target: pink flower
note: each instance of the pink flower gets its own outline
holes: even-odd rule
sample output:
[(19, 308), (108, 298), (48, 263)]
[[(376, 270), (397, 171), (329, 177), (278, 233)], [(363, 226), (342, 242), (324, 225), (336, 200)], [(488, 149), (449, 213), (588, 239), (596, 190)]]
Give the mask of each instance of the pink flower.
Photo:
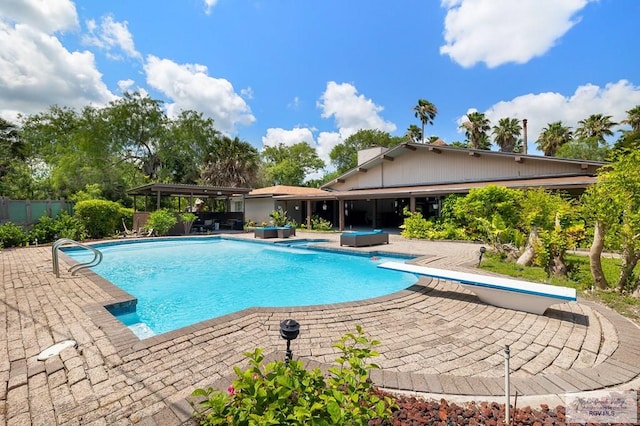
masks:
[(229, 395), (230, 396), (234, 395), (235, 391), (234, 387), (232, 386), (234, 385), (230, 385), (227, 389), (227, 391)]
[(255, 380), (259, 378), (257, 377), (259, 377), (257, 373), (255, 373), (253, 375), (253, 379)]

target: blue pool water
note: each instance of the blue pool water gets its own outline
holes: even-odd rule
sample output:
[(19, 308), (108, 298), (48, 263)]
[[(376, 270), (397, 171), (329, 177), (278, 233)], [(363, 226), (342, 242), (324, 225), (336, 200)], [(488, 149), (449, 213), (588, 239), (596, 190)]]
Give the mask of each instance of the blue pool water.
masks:
[[(411, 274), (377, 268), (378, 263), (399, 258), (342, 254), (330, 251), (212, 238), (158, 240), (138, 243), (108, 244), (96, 246), (104, 255), (103, 262), (92, 270), (138, 299), (136, 312), (120, 316), (121, 321), (130, 326), (141, 336), (164, 333), (205, 320), (252, 307), (275, 307), (313, 305), (361, 300), (388, 294), (407, 288), (417, 281), (417, 277)], [(81, 250), (64, 251), (79, 262), (91, 255)]]

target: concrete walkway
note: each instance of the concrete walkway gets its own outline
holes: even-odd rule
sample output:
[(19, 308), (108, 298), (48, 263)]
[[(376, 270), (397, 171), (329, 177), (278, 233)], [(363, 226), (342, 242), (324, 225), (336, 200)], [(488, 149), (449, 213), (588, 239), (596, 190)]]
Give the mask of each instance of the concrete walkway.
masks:
[[(376, 299), (352, 303), (298, 308), (250, 309), (141, 341), (102, 307), (106, 304), (125, 301), (131, 297), (88, 271), (73, 277), (64, 271), (58, 280), (52, 272), (50, 246), (0, 250), (0, 419), (8, 425), (130, 425), (179, 425), (189, 421), (191, 409), (185, 400), (195, 388), (226, 383), (233, 366), (245, 364), (242, 353), (261, 346), (273, 359), (283, 357), (285, 345), (279, 334), (279, 321), (294, 317), (301, 325), (300, 337), (291, 344), (295, 357), (324, 368), (337, 356), (331, 344), (360, 323), (369, 336), (382, 342), (375, 362), (383, 368), (372, 372), (373, 381), (383, 388), (494, 401), (504, 394), (503, 353), (505, 344), (511, 347), (512, 394), (549, 398), (562, 393), (616, 387), (628, 390), (640, 376), (640, 328), (606, 307), (583, 301), (556, 305), (541, 316), (484, 305), (476, 297), (453, 283), (423, 278), (407, 290)], [(377, 256), (381, 251), (422, 255), (416, 262), (436, 267), (479, 272), (475, 267), (478, 260), (478, 244), (413, 241), (392, 234), (389, 245), (347, 250), (365, 251)], [(79, 344), (44, 362), (35, 360), (39, 352), (55, 342), (73, 338)], [(327, 238), (326, 247), (339, 248), (337, 234), (298, 233), (297, 238)], [(237, 234), (234, 238), (254, 238), (248, 234)]]

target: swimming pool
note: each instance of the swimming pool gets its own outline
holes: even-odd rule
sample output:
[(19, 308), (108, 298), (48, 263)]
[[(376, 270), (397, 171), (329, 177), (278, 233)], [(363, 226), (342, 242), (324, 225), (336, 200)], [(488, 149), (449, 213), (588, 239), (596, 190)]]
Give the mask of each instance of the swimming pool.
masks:
[[(343, 254), (332, 251), (284, 246), (280, 244), (248, 242), (213, 237), (209, 238), (187, 238), (95, 245), (104, 255), (102, 263), (91, 270), (138, 299), (135, 312), (117, 316), (120, 320), (130, 327), (141, 337), (168, 332), (205, 320), (252, 307), (303, 306), (363, 300), (392, 293), (411, 286), (418, 279), (415, 275), (377, 268), (377, 264), (398, 257)], [(74, 259), (81, 261), (91, 254), (81, 250), (64, 250)]]

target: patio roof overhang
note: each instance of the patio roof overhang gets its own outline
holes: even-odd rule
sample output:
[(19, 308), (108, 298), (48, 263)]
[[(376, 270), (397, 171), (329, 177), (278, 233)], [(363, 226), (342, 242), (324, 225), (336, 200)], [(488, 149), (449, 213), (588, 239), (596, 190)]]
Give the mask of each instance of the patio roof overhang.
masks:
[(127, 194), (134, 196), (186, 196), (207, 197), (211, 198), (220, 197), (228, 197), (236, 195), (241, 196), (250, 192), (251, 188), (239, 188), (219, 187), (198, 185), (176, 184), (152, 183), (127, 190)]

